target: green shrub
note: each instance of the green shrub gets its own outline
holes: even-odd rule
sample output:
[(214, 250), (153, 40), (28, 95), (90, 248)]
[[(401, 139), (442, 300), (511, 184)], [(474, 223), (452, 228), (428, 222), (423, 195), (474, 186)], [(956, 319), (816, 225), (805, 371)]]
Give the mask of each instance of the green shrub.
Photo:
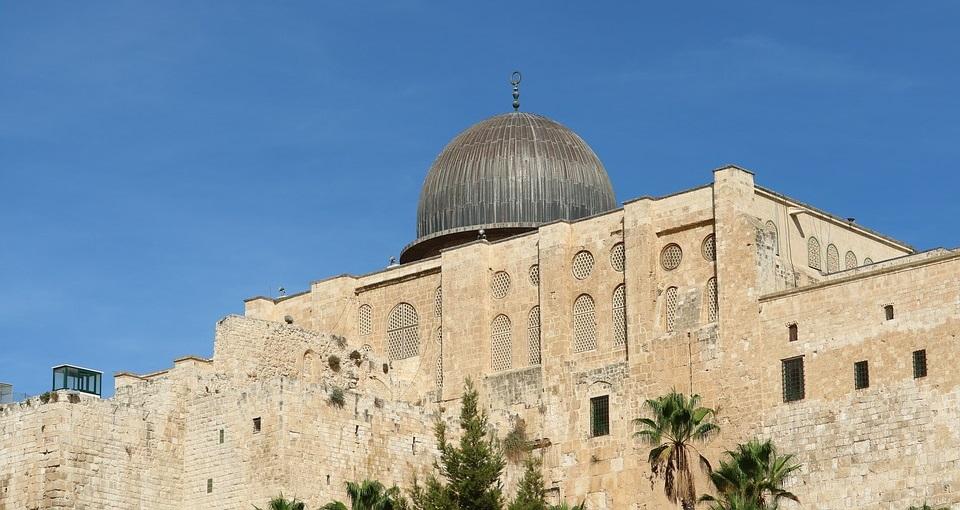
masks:
[(339, 372), (341, 368), (341, 360), (338, 356), (334, 355), (330, 355), (328, 358), (328, 364), (331, 370), (335, 372)]
[(345, 405), (345, 398), (344, 391), (338, 387), (334, 387), (329, 394), (329, 403), (334, 406), (338, 408), (343, 408)]

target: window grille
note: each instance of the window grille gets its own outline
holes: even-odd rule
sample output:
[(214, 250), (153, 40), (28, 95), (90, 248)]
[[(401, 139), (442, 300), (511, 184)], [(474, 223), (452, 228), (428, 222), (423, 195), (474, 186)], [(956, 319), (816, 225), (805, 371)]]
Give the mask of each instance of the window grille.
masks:
[(788, 327), (788, 339), (791, 343), (798, 340), (798, 324), (789, 324)]
[(536, 287), (539, 286), (540, 280), (539, 264), (533, 264), (529, 269), (529, 279), (531, 284)]
[(678, 291), (677, 287), (668, 287), (664, 294), (664, 305), (665, 327), (668, 332), (674, 331), (676, 316), (676, 312), (678, 300)]
[(618, 348), (626, 345), (626, 326), (625, 303), (625, 287), (622, 283), (614, 291), (612, 300), (613, 306), (613, 312), (612, 316), (614, 344)]
[(594, 257), (589, 251), (583, 250), (575, 255), (573, 259), (573, 266), (572, 271), (575, 278), (579, 280), (585, 280), (590, 274), (594, 265)]
[(609, 395), (590, 398), (590, 405), (591, 437), (596, 437), (608, 435), (610, 430), (609, 423)]
[(839, 271), (840, 267), (839, 251), (835, 245), (829, 244), (827, 248), (827, 272), (831, 273)]
[(372, 331), (372, 309), (370, 305), (364, 304), (359, 307), (358, 312), (358, 331), (360, 336), (369, 335)]
[(894, 306), (892, 305), (885, 305), (884, 308), (885, 319), (888, 320), (893, 320), (894, 318)]
[(443, 377), (443, 373), (442, 354), (438, 356), (436, 366), (435, 382), (437, 391), (437, 397), (439, 401), (442, 395)]
[(865, 359), (864, 361), (859, 361), (854, 364), (855, 389), (863, 389), (869, 387), (869, 378), (868, 363)]
[(207, 479), (206, 492), (208, 493), (212, 493), (213, 491), (213, 482), (212, 478), (208, 478), (210, 479)]
[(913, 370), (914, 378), (922, 378), (927, 376), (927, 359), (925, 350), (918, 350), (913, 352)]
[(435, 338), (438, 345), (442, 345), (442, 327), (438, 327), (436, 330), (436, 334)]
[(670, 244), (663, 248), (660, 258), (662, 267), (666, 270), (670, 271), (675, 269), (679, 266), (682, 259), (682, 251), (679, 245), (675, 244)]
[(434, 302), (435, 308), (434, 307), (435, 316), (439, 318), (442, 316), (442, 287), (438, 286), (435, 292), (435, 298)]
[(225, 430), (223, 429), (219, 429), (219, 444), (223, 444), (225, 441)]
[(874, 262), (871, 258), (867, 257), (869, 258), (864, 258), (863, 263), (863, 265), (869, 265), (874, 263)]
[(510, 288), (510, 283), (511, 283), (509, 274), (503, 271), (496, 271), (491, 278), (491, 290), (494, 297), (498, 299), (505, 297)]
[(803, 356), (794, 358), (782, 360), (783, 398), (784, 402), (789, 402), (801, 400), (805, 397), (804, 375)]
[(387, 329), (388, 341), (388, 357), (392, 360), (405, 359), (419, 355), (418, 315), (413, 306), (408, 303), (400, 303), (394, 307), (389, 316)]
[(625, 269), (625, 250), (623, 242), (617, 242), (611, 250), (610, 259), (612, 268), (618, 272), (623, 272)]
[(511, 324), (509, 318), (505, 315), (501, 314), (494, 318), (491, 328), (491, 353), (492, 369), (496, 371), (509, 370), (512, 366), (511, 329)]
[(708, 322), (715, 322), (718, 318), (718, 294), (717, 281), (715, 277), (709, 279), (706, 286), (707, 316)]
[(772, 220), (768, 220), (765, 225), (766, 231), (772, 234), (773, 248), (775, 254), (778, 255), (780, 254), (779, 246), (779, 242), (778, 229), (776, 225)]
[(810, 237), (808, 240), (808, 267), (819, 270), (821, 269), (821, 261), (820, 242), (814, 237)]
[(716, 261), (716, 248), (715, 235), (711, 234), (704, 238), (701, 248), (702, 254), (704, 258), (708, 261)]
[(540, 327), (540, 306), (534, 306), (530, 311), (528, 315), (528, 349), (529, 363), (532, 365), (539, 365), (541, 362)]
[(597, 343), (595, 306), (594, 301), (588, 294), (582, 294), (575, 301), (573, 309), (574, 351), (577, 353), (596, 349)]
[(253, 418), (253, 432), (258, 434), (261, 430), (261, 418), (259, 417), (255, 417), (257, 418)]
[(857, 257), (854, 252), (848, 251), (845, 255), (845, 269), (850, 269), (858, 267), (858, 262)]

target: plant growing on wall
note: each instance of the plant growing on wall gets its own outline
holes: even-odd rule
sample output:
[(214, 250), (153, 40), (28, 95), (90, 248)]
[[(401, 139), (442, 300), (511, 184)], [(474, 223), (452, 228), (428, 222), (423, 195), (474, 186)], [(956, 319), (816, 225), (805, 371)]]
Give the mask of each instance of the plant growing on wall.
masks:
[(700, 467), (708, 474), (711, 470), (709, 462), (696, 448), (693, 444), (705, 442), (719, 431), (719, 427), (710, 420), (717, 414), (713, 409), (700, 407), (700, 396), (695, 394), (688, 397), (684, 394), (673, 391), (656, 399), (646, 400), (645, 405), (651, 417), (634, 419), (633, 423), (640, 428), (633, 436), (654, 447), (649, 451), (648, 461), (655, 478), (663, 478), (664, 493), (669, 501), (675, 504), (680, 503), (685, 510), (693, 510), (697, 497), (694, 476), (689, 462), (694, 455), (698, 456)]
[(790, 454), (781, 455), (770, 440), (762, 441), (754, 438), (745, 444), (739, 444), (735, 450), (725, 452), (727, 459), (721, 462), (720, 467), (709, 475), (717, 491), (718, 497), (707, 495), (701, 496), (701, 501), (718, 502), (736, 496), (743, 501), (756, 503), (761, 509), (767, 506), (777, 507), (780, 501), (785, 499), (799, 501), (795, 495), (782, 489), (787, 478), (801, 467)]
[(339, 372), (341, 367), (341, 360), (338, 356), (334, 355), (330, 355), (328, 358), (328, 367), (335, 372)]
[(342, 389), (338, 387), (334, 387), (329, 394), (329, 400), (330, 404), (338, 408), (343, 408), (345, 404), (345, 398), (344, 393)]
[(514, 423), (512, 428), (503, 439), (503, 450), (506, 457), (510, 462), (518, 463), (529, 450), (529, 448), (526, 431), (526, 424), (522, 419), (518, 419)]

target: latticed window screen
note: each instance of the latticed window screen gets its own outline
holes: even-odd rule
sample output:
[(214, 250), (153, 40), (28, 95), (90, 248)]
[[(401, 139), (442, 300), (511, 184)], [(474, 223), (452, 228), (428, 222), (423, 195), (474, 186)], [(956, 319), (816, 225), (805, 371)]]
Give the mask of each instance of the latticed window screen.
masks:
[(674, 331), (678, 299), (678, 291), (677, 287), (668, 287), (664, 293), (664, 323), (667, 331)]
[(388, 346), (388, 357), (392, 360), (404, 359), (417, 356), (419, 351), (418, 316), (413, 306), (407, 303), (399, 303), (390, 313), (387, 326)]
[(442, 327), (438, 327), (436, 330), (436, 334), (435, 338), (438, 345), (442, 345)]
[(845, 255), (845, 269), (849, 269), (856, 268), (858, 264), (857, 257), (854, 252), (848, 251)]
[(591, 296), (583, 294), (576, 299), (574, 305), (573, 312), (574, 352), (581, 352), (596, 349), (597, 343), (595, 304)]
[(835, 245), (829, 244), (827, 248), (827, 272), (830, 273), (834, 272), (839, 271), (840, 267), (839, 251)]
[(717, 279), (714, 277), (708, 280), (706, 287), (705, 297), (707, 308), (707, 318), (708, 322), (713, 322), (717, 320), (718, 316), (718, 298)]
[(625, 250), (623, 242), (617, 242), (611, 250), (610, 257), (611, 265), (614, 270), (618, 272), (623, 272), (625, 269)]
[(594, 257), (589, 251), (583, 250), (574, 255), (572, 270), (574, 277), (580, 280), (586, 279), (590, 274), (594, 265)]
[(442, 287), (438, 286), (435, 293), (435, 303), (434, 301), (435, 306), (434, 311), (436, 317), (441, 317), (442, 313)]
[(437, 393), (438, 400), (440, 399), (442, 394), (443, 380), (443, 372), (442, 355), (443, 354), (439, 355), (437, 360), (436, 367), (435, 381)]
[(494, 297), (499, 299), (505, 297), (509, 290), (511, 282), (509, 274), (503, 271), (496, 271), (491, 278), (491, 290)]
[(702, 244), (702, 254), (705, 259), (709, 261), (716, 261), (716, 248), (715, 235), (711, 234), (706, 236)]
[(613, 331), (614, 345), (619, 348), (626, 345), (626, 326), (625, 303), (625, 286), (622, 284), (616, 287), (613, 293), (612, 302), (612, 313)]
[(509, 370), (512, 366), (511, 323), (507, 316), (502, 314), (495, 317), (491, 326), (491, 364), (494, 371)]
[(528, 272), (529, 276), (530, 283), (534, 286), (539, 286), (540, 280), (539, 264), (535, 264), (530, 267)]
[(864, 361), (859, 361), (854, 364), (854, 369), (855, 389), (863, 389), (869, 387), (869, 376), (868, 363), (865, 359)]
[(673, 270), (679, 267), (682, 257), (682, 251), (679, 245), (675, 244), (670, 244), (663, 248), (660, 257), (662, 267), (666, 270)]
[(778, 229), (776, 225), (772, 220), (768, 220), (765, 225), (766, 231), (772, 234), (773, 245), (774, 253), (778, 255), (780, 254), (779, 246), (779, 242)]
[(805, 396), (803, 357), (791, 358), (793, 359), (782, 360), (783, 400), (787, 402), (802, 400)]
[(927, 359), (925, 350), (918, 350), (913, 352), (913, 370), (914, 378), (922, 378), (927, 376)]
[(367, 304), (362, 304), (358, 310), (358, 331), (361, 336), (370, 334), (372, 330), (372, 310), (371, 306)]
[(534, 306), (530, 311), (528, 315), (527, 331), (528, 333), (528, 347), (529, 363), (532, 365), (539, 365), (541, 361), (540, 328), (540, 306)]
[(863, 265), (869, 265), (874, 263), (874, 261), (870, 258), (868, 257), (863, 260)]
[(590, 398), (591, 437), (595, 437), (608, 435), (610, 430), (609, 423), (609, 396), (603, 396)]
[(821, 270), (821, 250), (819, 241), (814, 237), (810, 237), (808, 240), (808, 266), (814, 269)]

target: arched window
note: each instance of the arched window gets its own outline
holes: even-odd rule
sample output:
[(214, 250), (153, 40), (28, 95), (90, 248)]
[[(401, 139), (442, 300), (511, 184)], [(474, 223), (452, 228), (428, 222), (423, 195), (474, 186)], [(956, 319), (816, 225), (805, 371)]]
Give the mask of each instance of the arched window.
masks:
[(308, 382), (314, 382), (317, 376), (317, 367), (315, 354), (313, 350), (308, 350), (304, 353), (303, 357), (302, 378)]
[(418, 315), (413, 306), (408, 303), (400, 303), (393, 308), (389, 315), (387, 327), (388, 345), (388, 357), (392, 360), (405, 359), (419, 355)]
[(537, 365), (541, 364), (540, 321), (540, 306), (534, 306), (530, 311), (528, 315), (528, 322), (527, 326), (528, 338), (528, 357), (530, 365)]
[(814, 269), (821, 270), (821, 250), (819, 241), (814, 237), (810, 237), (808, 240), (808, 266)]
[(716, 249), (715, 234), (710, 234), (705, 237), (702, 243), (701, 249), (703, 257), (708, 261), (716, 261)]
[(856, 268), (858, 265), (857, 257), (854, 252), (848, 251), (845, 255), (845, 269), (849, 269)]
[(625, 304), (625, 287), (622, 283), (614, 289), (612, 300), (612, 313), (613, 331), (614, 345), (618, 348), (626, 345), (626, 327)]
[(668, 287), (664, 293), (664, 321), (665, 327), (668, 332), (674, 331), (678, 299), (678, 291), (677, 287)]
[(594, 265), (594, 257), (589, 251), (581, 250), (574, 257), (572, 263), (572, 271), (575, 278), (579, 280), (585, 280), (590, 274)]
[(718, 316), (718, 296), (717, 281), (715, 277), (708, 279), (705, 291), (705, 299), (707, 307), (707, 318), (708, 322), (713, 322), (717, 320)]
[(437, 286), (435, 293), (435, 309), (434, 309), (436, 317), (442, 317), (442, 286)]
[(780, 254), (779, 246), (779, 242), (778, 229), (776, 225), (772, 220), (768, 220), (765, 225), (765, 230), (772, 234), (773, 248), (775, 254), (778, 255)]
[(494, 371), (509, 370), (512, 366), (511, 323), (509, 319), (506, 315), (500, 314), (493, 321), (491, 327), (491, 366)]
[(831, 273), (839, 271), (840, 267), (840, 263), (839, 252), (837, 248), (834, 244), (829, 244), (827, 248), (827, 272)]
[(595, 304), (591, 296), (582, 293), (575, 301), (573, 309), (574, 352), (582, 352), (596, 349), (597, 343)]
[(436, 367), (435, 381), (437, 393), (437, 398), (439, 401), (442, 397), (443, 375), (442, 353), (438, 357)]
[(863, 261), (863, 265), (869, 265), (874, 263), (874, 261), (870, 258), (865, 258)]
[(511, 281), (509, 274), (504, 271), (496, 271), (491, 278), (491, 290), (494, 297), (498, 299), (505, 297), (510, 289)]
[(618, 242), (612, 247), (610, 255), (611, 267), (618, 272), (623, 272), (625, 269), (625, 251), (623, 242)]
[(372, 330), (372, 310), (371, 306), (367, 304), (362, 304), (358, 310), (358, 334), (362, 336), (369, 335)]

